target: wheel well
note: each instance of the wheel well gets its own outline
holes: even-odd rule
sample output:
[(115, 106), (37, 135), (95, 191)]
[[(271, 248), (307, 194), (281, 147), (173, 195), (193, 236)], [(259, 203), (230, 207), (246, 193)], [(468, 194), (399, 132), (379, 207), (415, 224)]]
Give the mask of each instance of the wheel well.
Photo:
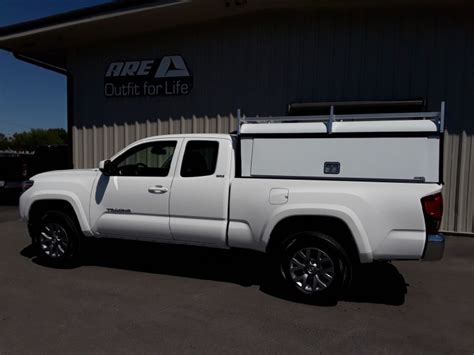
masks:
[(76, 224), (76, 225), (80, 230), (80, 226), (74, 209), (70, 203), (64, 200), (40, 200), (33, 203), (30, 209), (29, 214), (29, 224), (34, 225), (41, 217), (43, 212), (52, 210), (59, 211), (65, 213), (71, 217)]
[(282, 220), (273, 228), (267, 247), (267, 252), (273, 252), (279, 249), (280, 246), (285, 243), (292, 234), (305, 231), (317, 231), (329, 235), (341, 245), (350, 257), (353, 262), (360, 262), (359, 252), (353, 236), (347, 224), (339, 218), (326, 216), (292, 216)]

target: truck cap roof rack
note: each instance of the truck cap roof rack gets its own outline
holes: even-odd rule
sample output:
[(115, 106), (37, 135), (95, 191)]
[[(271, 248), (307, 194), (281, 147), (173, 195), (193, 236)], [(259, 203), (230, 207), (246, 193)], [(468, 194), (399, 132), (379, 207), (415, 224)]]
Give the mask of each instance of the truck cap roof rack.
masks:
[(241, 109), (237, 110), (238, 128), (238, 134), (241, 134), (241, 126), (244, 124), (260, 124), (283, 123), (297, 123), (320, 122), (325, 123), (329, 134), (333, 132), (333, 125), (335, 122), (366, 121), (386, 121), (409, 120), (429, 120), (435, 123), (439, 132), (444, 132), (445, 110), (445, 101), (441, 101), (440, 111), (428, 112), (404, 112), (382, 113), (352, 114), (347, 114), (335, 115), (335, 105), (328, 106), (330, 110), (329, 115), (282, 116), (278, 117), (267, 116), (269, 117), (246, 117), (241, 115)]
[(413, 100), (369, 101), (340, 101), (318, 102), (300, 102), (290, 103), (288, 106), (288, 116), (322, 115), (328, 114), (332, 105), (336, 114), (358, 114), (381, 113), (408, 112), (417, 112), (426, 111), (426, 101), (423, 99), (411, 99)]

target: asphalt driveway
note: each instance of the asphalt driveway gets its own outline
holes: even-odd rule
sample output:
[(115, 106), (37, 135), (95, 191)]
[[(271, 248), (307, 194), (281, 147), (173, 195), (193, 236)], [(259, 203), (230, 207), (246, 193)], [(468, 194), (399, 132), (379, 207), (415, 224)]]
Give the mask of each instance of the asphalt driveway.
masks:
[(19, 222), (16, 207), (0, 207), (0, 353), (49, 352), (194, 353), (313, 353), (317, 352), (346, 353), (474, 353), (474, 238), (448, 237), (445, 258), (439, 262), (403, 262), (367, 266), (346, 299), (333, 306), (322, 306), (302, 304), (290, 300), (270, 283), (265, 282), (264, 261), (259, 254), (236, 251), (215, 250), (121, 241), (99, 241), (90, 243), (83, 266), (67, 269), (53, 269), (38, 263), (30, 247), (25, 226)]

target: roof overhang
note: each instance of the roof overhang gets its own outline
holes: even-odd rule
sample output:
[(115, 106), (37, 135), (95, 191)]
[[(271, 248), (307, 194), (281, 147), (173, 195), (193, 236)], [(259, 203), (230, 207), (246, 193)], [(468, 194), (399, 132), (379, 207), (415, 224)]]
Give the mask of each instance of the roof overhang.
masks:
[[(0, 48), (14, 53), (17, 58), (60, 72), (67, 72), (67, 57), (69, 52), (78, 48), (91, 46), (95, 43), (108, 41), (121, 38), (135, 36), (145, 33), (226, 17), (241, 15), (268, 10), (301, 7), (317, 7), (380, 6), (381, 1), (372, 0), (262, 0), (129, 0), (127, 1), (118, 1), (6, 27), (0, 29)], [(414, 2), (409, 0), (384, 0), (384, 6), (407, 5)], [(431, 4), (446, 4), (446, 1), (436, 0), (417, 0), (416, 5)], [(463, 0), (450, 0), (449, 6), (467, 2)]]
[[(147, 0), (137, 1), (121, 1), (57, 15), (34, 21), (22, 23), (0, 29), (0, 48), (14, 53), (19, 59), (50, 65), (54, 68), (67, 69), (67, 54), (70, 50), (94, 45), (96, 43), (143, 34), (224, 17), (239, 15), (271, 8), (291, 5), (291, 0), (272, 1), (268, 0), (172, 0)], [(299, 1), (300, 5), (311, 3), (311, 1)]]
[(193, 3), (188, 0), (156, 0), (154, 1), (126, 1), (114, 3), (110, 6), (101, 5), (82, 10), (74, 11), (29, 22), (22, 23), (0, 29), (0, 48), (13, 52), (20, 59), (26, 58), (32, 62), (36, 61), (59, 68), (67, 69), (67, 54), (69, 50), (92, 45), (96, 42), (104, 41), (154, 30), (165, 28), (175, 21), (178, 26), (181, 18), (183, 24), (197, 16), (177, 16), (178, 13), (191, 12)]

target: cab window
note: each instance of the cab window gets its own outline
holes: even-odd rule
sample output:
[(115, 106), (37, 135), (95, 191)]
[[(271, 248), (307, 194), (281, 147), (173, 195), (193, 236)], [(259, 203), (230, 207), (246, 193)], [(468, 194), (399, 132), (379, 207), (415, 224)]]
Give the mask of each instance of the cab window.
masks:
[(189, 141), (186, 145), (185, 152), (183, 158), (180, 175), (183, 177), (195, 177), (213, 175), (216, 169), (218, 154), (219, 143), (216, 141)]
[(163, 177), (168, 176), (177, 141), (161, 141), (157, 142), (146, 143), (132, 148), (120, 156), (113, 162), (114, 166), (114, 175), (123, 176), (152, 176)]

